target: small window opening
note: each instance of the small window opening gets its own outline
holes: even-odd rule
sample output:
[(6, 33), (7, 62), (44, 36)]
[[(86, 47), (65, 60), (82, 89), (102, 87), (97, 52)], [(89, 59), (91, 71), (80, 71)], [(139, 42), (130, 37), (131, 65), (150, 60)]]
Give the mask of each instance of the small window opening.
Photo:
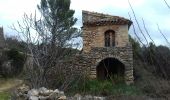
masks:
[(105, 47), (112, 47), (110, 46), (114, 47), (115, 45), (115, 32), (111, 30), (107, 31), (105, 33)]

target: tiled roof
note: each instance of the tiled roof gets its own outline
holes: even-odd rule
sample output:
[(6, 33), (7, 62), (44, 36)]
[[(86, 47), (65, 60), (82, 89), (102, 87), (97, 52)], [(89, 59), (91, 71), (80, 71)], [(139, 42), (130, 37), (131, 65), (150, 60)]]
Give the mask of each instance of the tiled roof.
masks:
[(84, 11), (83, 9), (82, 13), (83, 17), (82, 15), (83, 19), (83, 25), (86, 26), (96, 26), (111, 25), (128, 25), (130, 28), (130, 26), (132, 23), (132, 21), (122, 17), (109, 15), (108, 14), (104, 14), (95, 12)]

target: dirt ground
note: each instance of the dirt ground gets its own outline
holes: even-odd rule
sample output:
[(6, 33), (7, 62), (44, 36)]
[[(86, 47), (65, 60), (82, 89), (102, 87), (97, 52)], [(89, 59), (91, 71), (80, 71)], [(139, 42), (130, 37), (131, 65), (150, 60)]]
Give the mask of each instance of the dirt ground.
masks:
[(22, 80), (16, 79), (0, 79), (0, 92), (8, 91), (9, 90), (17, 86), (22, 84), (24, 82)]

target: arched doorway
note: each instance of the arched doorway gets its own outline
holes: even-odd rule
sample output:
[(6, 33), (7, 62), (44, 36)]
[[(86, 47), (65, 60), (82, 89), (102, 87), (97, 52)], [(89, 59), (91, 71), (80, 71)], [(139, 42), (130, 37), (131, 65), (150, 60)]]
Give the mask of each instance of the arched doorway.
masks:
[(124, 78), (125, 66), (124, 64), (117, 59), (113, 58), (107, 58), (103, 60), (99, 62), (99, 63), (96, 68), (97, 75), (97, 79), (101, 80), (105, 80), (113, 78), (114, 76), (118, 76)]

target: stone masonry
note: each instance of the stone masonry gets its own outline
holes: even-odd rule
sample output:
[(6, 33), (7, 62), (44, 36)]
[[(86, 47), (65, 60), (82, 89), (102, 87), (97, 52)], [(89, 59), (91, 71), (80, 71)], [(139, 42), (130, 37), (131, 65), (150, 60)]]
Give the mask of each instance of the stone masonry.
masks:
[[(131, 21), (122, 17), (107, 15), (99, 13), (94, 12), (82, 11), (82, 16), (83, 28), (82, 26), (83, 34), (83, 50), (81, 54), (77, 55), (74, 59), (76, 61), (72, 61), (72, 65), (74, 66), (74, 69), (78, 69), (79, 74), (80, 73), (84, 73), (84, 72), (91, 78), (97, 78), (97, 67), (101, 61), (110, 58), (116, 59), (124, 65), (124, 78), (126, 83), (129, 84), (133, 83), (134, 78), (133, 75), (133, 58), (132, 47), (129, 41), (128, 32), (129, 28), (132, 23)], [(114, 46), (106, 46), (106, 42), (105, 34), (108, 30), (114, 32), (114, 39), (115, 37), (114, 43), (113, 41)], [(117, 67), (113, 65), (109, 67)]]
[[(106, 58), (114, 58), (118, 60), (125, 65), (125, 73), (124, 71), (125, 82), (128, 84), (133, 83), (133, 56), (131, 44), (129, 42), (128, 34), (128, 30), (130, 26), (132, 23), (131, 21), (122, 17), (107, 15), (99, 13), (84, 11), (82, 12), (83, 20), (83, 28), (82, 26), (83, 34), (83, 51), (82, 56), (90, 61), (91, 62), (87, 64), (86, 67), (89, 67), (89, 74), (91, 78), (96, 78), (96, 68), (100, 61), (101, 61)], [(113, 30), (115, 33), (115, 46), (113, 47), (105, 47), (104, 44), (105, 39), (104, 34), (107, 30)]]

